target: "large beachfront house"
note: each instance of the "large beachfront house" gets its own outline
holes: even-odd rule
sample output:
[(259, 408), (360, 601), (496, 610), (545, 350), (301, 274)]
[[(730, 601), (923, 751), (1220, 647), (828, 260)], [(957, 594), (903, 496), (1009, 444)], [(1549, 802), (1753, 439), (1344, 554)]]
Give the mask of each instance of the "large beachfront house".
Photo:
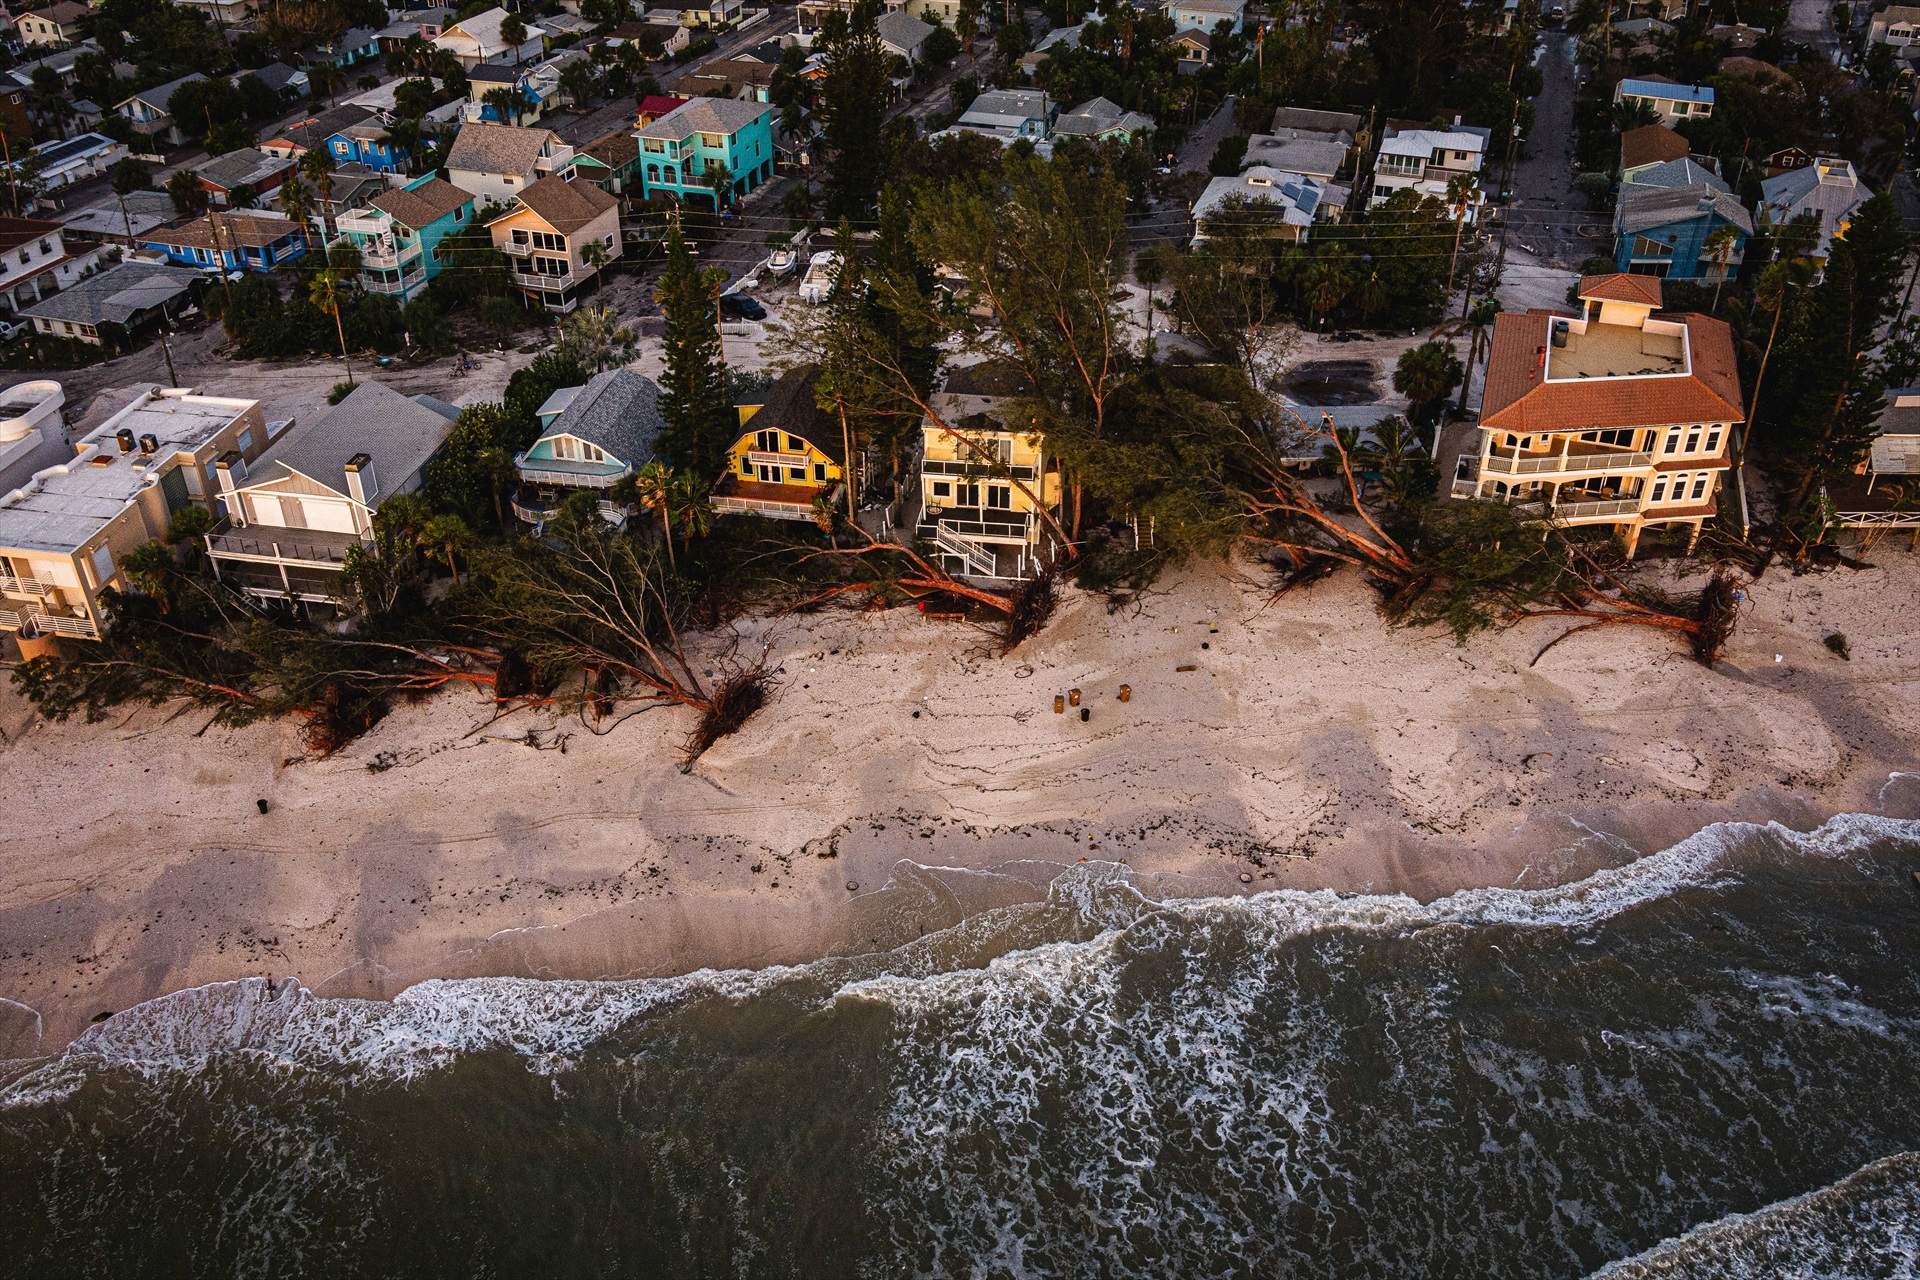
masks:
[(846, 477), (846, 450), (838, 423), (818, 408), (816, 399), (817, 369), (795, 369), (783, 375), (771, 386), (761, 403), (737, 406), (742, 431), (728, 452), (727, 470), (713, 489), (709, 504), (717, 514), (750, 513), (778, 519), (814, 520), (816, 498), (834, 502)]
[(578, 304), (579, 293), (607, 263), (622, 255), (618, 200), (587, 180), (576, 180), (571, 169), (565, 174), (549, 174), (521, 192), (512, 208), (486, 223), (494, 246), (508, 257), (510, 279), (529, 303), (536, 303), (553, 313), (571, 312)]
[(124, 588), (119, 566), (128, 553), (164, 535), (175, 513), (190, 505), (213, 506), (214, 488), (209, 470), (217, 456), (256, 459), (267, 445), (270, 430), (257, 401), (202, 396), (185, 389), (154, 389), (142, 393), (75, 444), (74, 456), (64, 464), (37, 472), (25, 485), (0, 497), (0, 630), (24, 635), (97, 639), (105, 622), (101, 594), (108, 587)]
[(695, 195), (720, 207), (760, 186), (774, 175), (774, 108), (764, 103), (726, 98), (695, 98), (638, 130), (640, 195), (644, 199), (663, 194), (681, 201)]
[(1613, 274), (1582, 278), (1578, 315), (1538, 309), (1500, 314), (1496, 319), (1480, 421), (1478, 454), (1461, 454), (1451, 488), (1454, 497), (1505, 500), (1545, 519), (1568, 525), (1612, 525), (1632, 556), (1646, 528), (1686, 526), (1689, 550), (1715, 509), (1719, 483), (1729, 464), (1734, 432), (1745, 417), (1729, 326), (1716, 318), (1687, 313), (1662, 314), (1662, 281), (1647, 275)]
[(1035, 576), (1058, 552), (1039, 513), (1058, 511), (1062, 485), (1057, 465), (1047, 458), (1043, 435), (1027, 419), (1020, 400), (1032, 390), (1018, 371), (995, 362), (956, 368), (929, 403), (934, 414), (923, 420), (918, 536), (933, 545), (942, 568), (958, 576), (989, 581), (1023, 580)]
[(656, 440), (664, 424), (658, 404), (659, 389), (652, 380), (622, 368), (598, 373), (584, 385), (557, 390), (537, 411), (541, 436), (514, 460), (521, 483), (511, 503), (516, 517), (538, 527), (553, 519), (569, 496), (585, 491), (599, 496), (598, 509), (604, 518), (617, 523), (627, 518), (629, 508), (606, 499), (607, 490), (651, 461)]
[(365, 206), (349, 211), (338, 218), (338, 231), (361, 252), (360, 282), (368, 291), (392, 295), (403, 301), (418, 295), (443, 268), (440, 243), (474, 225), (474, 196), (429, 173), (401, 188), (384, 191)]
[(206, 544), (215, 572), (228, 586), (262, 597), (337, 605), (346, 593), (341, 577), (350, 551), (373, 544), (373, 518), (387, 498), (418, 489), (424, 467), (444, 441), (458, 416), (458, 408), (424, 395), (409, 398), (376, 382), (364, 382), (319, 419), (294, 427), (255, 460), (237, 451), (220, 455), (214, 465), (227, 523), (206, 536)]

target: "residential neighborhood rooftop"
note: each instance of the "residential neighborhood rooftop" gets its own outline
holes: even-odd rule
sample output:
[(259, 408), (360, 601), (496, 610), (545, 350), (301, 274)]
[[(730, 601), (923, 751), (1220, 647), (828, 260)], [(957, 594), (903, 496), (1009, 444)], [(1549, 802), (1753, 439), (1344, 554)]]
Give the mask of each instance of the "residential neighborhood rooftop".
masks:
[(618, 206), (618, 201), (590, 181), (572, 180), (561, 174), (549, 174), (518, 193), (518, 201), (562, 234), (571, 233)]
[(543, 422), (552, 416), (541, 436), (569, 435), (595, 445), (624, 462), (638, 467), (650, 458), (664, 422), (658, 405), (659, 388), (652, 380), (623, 368), (598, 373), (582, 386), (563, 388), (555, 392), (537, 411)]
[(487, 173), (519, 174), (531, 171), (550, 145), (558, 142), (558, 136), (549, 129), (470, 121), (462, 125), (447, 153), (444, 164), (447, 169)]
[(732, 134), (771, 113), (774, 109), (767, 104), (728, 98), (709, 98), (701, 97), (688, 100), (638, 131), (637, 136), (643, 139), (682, 140), (700, 132)]
[(379, 382), (365, 381), (325, 414), (298, 425), (260, 457), (253, 469), (255, 476), (273, 463), (338, 489), (345, 465), (358, 454), (366, 453), (373, 461), (377, 496), (384, 496), (419, 471), (444, 441), (458, 412), (446, 413), (452, 407), (430, 397), (407, 397)]
[(161, 305), (189, 291), (204, 276), (197, 270), (141, 261), (126, 261), (86, 277), (21, 311), (27, 317), (95, 326), (104, 323), (125, 324), (140, 312)]
[(374, 197), (370, 202), (372, 206), (387, 213), (397, 222), (416, 229), (427, 226), (473, 200), (474, 196), (439, 177), (413, 187), (392, 189)]

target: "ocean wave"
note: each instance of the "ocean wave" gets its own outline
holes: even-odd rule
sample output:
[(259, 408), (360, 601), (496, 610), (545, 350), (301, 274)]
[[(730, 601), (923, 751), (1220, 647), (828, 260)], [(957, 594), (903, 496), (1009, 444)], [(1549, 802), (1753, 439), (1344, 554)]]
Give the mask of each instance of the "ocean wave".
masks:
[(1871, 1163), (1835, 1183), (1749, 1213), (1729, 1215), (1596, 1271), (1590, 1280), (1832, 1280), (1907, 1280), (1920, 1275), (1920, 1152), (1902, 1152)]
[[(1124, 865), (1094, 861), (1069, 867), (1048, 885), (1044, 906), (1055, 913), (1058, 941), (996, 955), (983, 966), (941, 970), (927, 961), (942, 952), (937, 934), (859, 966), (838, 959), (758, 970), (705, 970), (673, 978), (605, 981), (490, 978), (428, 980), (383, 1001), (318, 996), (295, 980), (240, 979), (183, 990), (132, 1007), (87, 1030), (56, 1057), (0, 1087), (0, 1108), (32, 1107), (69, 1096), (91, 1070), (111, 1065), (144, 1074), (197, 1069), (220, 1054), (243, 1053), (311, 1069), (344, 1069), (402, 1081), (469, 1052), (499, 1049), (520, 1054), (536, 1072), (562, 1069), (588, 1047), (639, 1017), (704, 998), (744, 1000), (789, 980), (834, 976), (822, 999), (870, 999), (921, 1008), (964, 997), (983, 983), (1007, 980), (1059, 990), (1098, 973), (1114, 950), (1166, 918), (1232, 921), (1246, 925), (1264, 948), (1311, 931), (1407, 929), (1443, 925), (1585, 926), (1682, 889), (1706, 886), (1730, 871), (1734, 855), (1770, 841), (1789, 857), (1850, 858), (1890, 839), (1920, 842), (1920, 823), (1859, 814), (1839, 816), (1805, 834), (1778, 824), (1720, 823), (1663, 851), (1563, 886), (1542, 889), (1476, 888), (1424, 903), (1405, 895), (1352, 895), (1325, 891), (1281, 890), (1240, 897), (1157, 900), (1143, 894)], [(1013, 914), (1000, 908), (941, 933), (979, 933), (984, 918), (1000, 929)], [(955, 952), (978, 954), (975, 940)]]

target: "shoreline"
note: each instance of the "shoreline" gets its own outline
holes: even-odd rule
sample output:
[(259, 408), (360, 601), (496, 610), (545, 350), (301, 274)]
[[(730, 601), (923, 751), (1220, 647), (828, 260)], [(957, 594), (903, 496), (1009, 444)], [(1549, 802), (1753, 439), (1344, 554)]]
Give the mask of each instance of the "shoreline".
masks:
[[(681, 775), (676, 750), (689, 725), (677, 711), (645, 712), (598, 737), (581, 724), (523, 712), (488, 726), (491, 704), (460, 692), (400, 708), (335, 758), (300, 760), (289, 724), (201, 730), (206, 717), (144, 708), (97, 725), (40, 723), (10, 690), (0, 697), (15, 820), (0, 838), (0, 1060), (53, 1054), (99, 1016), (174, 991), (238, 977), (295, 977), (319, 995), (386, 998), (427, 977), (635, 978), (786, 963), (892, 947), (997, 903), (1045, 892), (1041, 868), (1089, 860), (1126, 862), (1150, 897), (1199, 897), (1307, 887), (1431, 898), (1475, 886), (1548, 887), (1661, 850), (1720, 820), (1777, 821), (1805, 830), (1840, 812), (1920, 813), (1920, 783), (1889, 784), (1914, 763), (1920, 560), (1883, 550), (1884, 566), (1856, 574), (1763, 579), (1724, 664), (1703, 670), (1668, 637), (1622, 627), (1574, 638), (1531, 668), (1528, 659), (1558, 631), (1543, 622), (1455, 646), (1445, 635), (1385, 629), (1363, 587), (1345, 576), (1275, 602), (1226, 568), (1182, 569), (1136, 607), (1109, 615), (1102, 599), (1071, 592), (1050, 628), (1007, 659), (981, 656), (972, 633), (900, 612), (744, 620), (736, 630), (743, 652), (769, 646), (782, 686), (754, 722)], [(1001, 873), (943, 886), (930, 874), (911, 892), (878, 893), (901, 863)], [(1092, 720), (1052, 714), (1052, 694), (1080, 686)], [(1820, 643), (1834, 629), (1854, 642), (1848, 663)]]

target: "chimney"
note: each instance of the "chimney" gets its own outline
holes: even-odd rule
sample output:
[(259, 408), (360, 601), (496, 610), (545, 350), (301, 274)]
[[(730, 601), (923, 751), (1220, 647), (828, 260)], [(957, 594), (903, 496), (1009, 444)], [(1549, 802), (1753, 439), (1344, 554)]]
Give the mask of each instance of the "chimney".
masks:
[(131, 453), (135, 446), (135, 435), (130, 429), (122, 428), (115, 433), (120, 453), (124, 454)]
[(361, 505), (370, 508), (374, 505), (374, 499), (378, 492), (377, 479), (370, 456), (361, 451), (348, 460), (344, 467), (344, 471), (348, 492), (351, 498)]
[(158, 452), (159, 444), (156, 436), (150, 433), (142, 435), (139, 439), (140, 452), (144, 455), (150, 456)]

